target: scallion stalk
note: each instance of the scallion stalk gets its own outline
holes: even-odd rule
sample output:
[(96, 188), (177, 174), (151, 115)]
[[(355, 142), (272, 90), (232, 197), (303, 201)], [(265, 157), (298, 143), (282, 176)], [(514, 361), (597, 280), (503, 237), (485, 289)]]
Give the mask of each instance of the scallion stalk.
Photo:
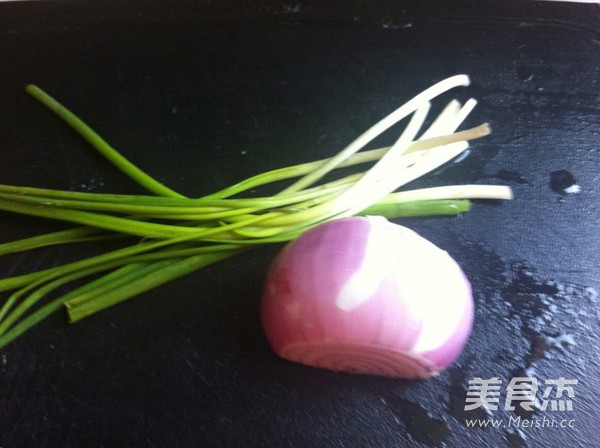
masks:
[[(0, 348), (65, 304), (71, 323), (157, 286), (212, 264), (245, 252), (259, 245), (290, 241), (309, 229), (326, 221), (356, 214), (385, 216), (390, 219), (411, 216), (454, 215), (470, 210), (470, 199), (511, 199), (512, 193), (508, 187), (473, 185), (440, 187), (394, 192), (398, 188), (430, 172), (464, 151), (468, 141), (489, 134), (487, 124), (465, 131), (455, 132), (477, 103), (472, 99), (462, 105), (452, 100), (422, 133), (430, 101), (451, 88), (468, 85), (468, 76), (459, 75), (447, 79), (424, 91), (372, 127), (336, 155), (327, 159), (269, 171), (200, 198), (188, 198), (157, 181), (124, 157), (74, 114), (36, 86), (27, 86), (26, 91), (54, 112), (124, 173), (157, 196), (86, 193), (6, 185), (0, 185), (0, 210), (82, 224), (80, 227), (0, 244), (0, 255), (54, 245), (128, 237), (142, 237), (141, 241), (136, 244), (65, 265), (0, 280), (0, 291), (15, 290), (0, 309)], [(398, 141), (392, 147), (360, 152), (368, 143), (408, 116), (410, 120)], [(240, 198), (236, 196), (258, 186), (298, 178), (274, 196)], [(318, 183), (335, 169), (370, 163), (375, 162), (371, 169), (325, 183)], [(45, 297), (57, 288), (100, 272), (101, 276), (65, 294), (44, 303)]]

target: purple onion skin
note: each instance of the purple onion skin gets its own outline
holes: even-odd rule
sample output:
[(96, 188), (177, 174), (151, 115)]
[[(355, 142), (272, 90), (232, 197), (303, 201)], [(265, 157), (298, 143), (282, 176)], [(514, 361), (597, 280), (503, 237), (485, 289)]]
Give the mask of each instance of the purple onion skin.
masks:
[(283, 358), (306, 365), (341, 371), (405, 378), (428, 378), (451, 364), (460, 353), (471, 332), (473, 316), (473, 303), (470, 283), (457, 263), (445, 252), (411, 230), (378, 217), (354, 217), (327, 222), (305, 233), (285, 247), (272, 263), (267, 274), (261, 305), (262, 323), (267, 338), (274, 351)]

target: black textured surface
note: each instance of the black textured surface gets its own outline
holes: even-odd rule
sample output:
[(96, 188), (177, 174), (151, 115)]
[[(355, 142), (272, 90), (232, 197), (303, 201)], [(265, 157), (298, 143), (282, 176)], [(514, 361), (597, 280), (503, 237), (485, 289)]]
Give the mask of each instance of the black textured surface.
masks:
[[(468, 158), (418, 182), (418, 186), (466, 182), (511, 184), (516, 200), (503, 204), (476, 203), (470, 214), (458, 218), (405, 220), (406, 224), (448, 251), (461, 263), (473, 283), (477, 307), (474, 333), (460, 359), (439, 377), (422, 383), (338, 374), (294, 365), (278, 359), (269, 350), (259, 327), (258, 302), (264, 272), (277, 247), (262, 249), (169, 284), (72, 327), (60, 312), (0, 352), (0, 447), (233, 446), (313, 447), (486, 446), (538, 447), (597, 446), (599, 437), (598, 291), (600, 287), (599, 188), (600, 144), (600, 16), (596, 5), (478, 2), (457, 4), (442, 11), (391, 2), (374, 9), (365, 2), (332, 2), (330, 10), (313, 2), (291, 3), (262, 2), (238, 7), (201, 2), (194, 9), (155, 3), (137, 7), (29, 3), (0, 5), (0, 183), (105, 192), (141, 192), (22, 90), (32, 81), (56, 96), (135, 162), (178, 191), (200, 195), (269, 169), (332, 155), (370, 125), (427, 86), (455, 73), (469, 73), (473, 86), (455, 93), (461, 98), (471, 95), (481, 101), (469, 124), (490, 121), (495, 133), (477, 142)], [(534, 374), (541, 380), (563, 377), (579, 380), (571, 413), (537, 412), (537, 417), (574, 419), (575, 428), (475, 429), (465, 427), (465, 418), (487, 417), (482, 413), (463, 411), (468, 379), (501, 376), (505, 385), (513, 376)], [(89, 250), (73, 247), (0, 258), (0, 275), (18, 274), (82, 256)], [(7, 241), (59, 228), (58, 224), (1, 213), (0, 241)], [(583, 192), (564, 197), (551, 190), (549, 174), (564, 168), (574, 175)], [(500, 410), (492, 415), (506, 419), (517, 414)]]

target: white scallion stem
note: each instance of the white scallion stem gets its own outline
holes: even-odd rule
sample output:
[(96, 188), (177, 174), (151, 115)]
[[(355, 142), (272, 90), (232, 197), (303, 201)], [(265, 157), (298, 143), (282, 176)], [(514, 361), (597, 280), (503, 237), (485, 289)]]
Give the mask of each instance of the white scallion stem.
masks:
[[(437, 168), (457, 156), (467, 148), (459, 142), (453, 144), (434, 148), (428, 151), (418, 162), (404, 170), (400, 170), (400, 174), (390, 178), (374, 187), (366, 186), (361, 190), (356, 189), (354, 193), (356, 199), (352, 207), (340, 214), (343, 216), (351, 216), (358, 213), (372, 204), (377, 202), (390, 193), (394, 191), (401, 186), (418, 178)], [(390, 169), (390, 173), (394, 174)]]
[(470, 184), (468, 185), (458, 185), (435, 187), (405, 191), (391, 194), (385, 197), (380, 203), (387, 203), (408, 202), (422, 200), (464, 199), (490, 199), (509, 200), (513, 199), (513, 194), (511, 188), (507, 186), (493, 185), (476, 185)]
[(431, 104), (426, 101), (414, 114), (402, 135), (392, 147), (359, 181), (335, 200), (335, 205), (330, 214), (336, 215), (347, 210), (355, 210), (354, 214), (377, 202), (383, 197), (397, 188), (395, 180), (401, 160), (406, 150), (415, 138), (425, 120)]
[(468, 86), (470, 81), (468, 76), (463, 74), (454, 76), (446, 79), (434, 85), (417, 95), (395, 111), (374, 125), (345, 148), (315, 171), (303, 177), (287, 188), (282, 191), (282, 193), (299, 191), (303, 189), (317, 181), (334, 168), (357, 152), (370, 142), (395, 124), (423, 106), (423, 105), (443, 93), (453, 88), (461, 86)]
[[(422, 153), (429, 154), (433, 151), (434, 157), (441, 158), (439, 163), (430, 169), (434, 169), (462, 152), (468, 145), (465, 140), (475, 139), (489, 134), (490, 130), (487, 123), (474, 128), (449, 135), (422, 140), (410, 143), (409, 147), (412, 152), (401, 155), (391, 174), (395, 176), (405, 175), (403, 179), (405, 183), (415, 179), (413, 167), (422, 163)], [(296, 226), (305, 227), (320, 221), (326, 220), (336, 216), (334, 210), (343, 211), (338, 205), (338, 197), (319, 204), (309, 209), (290, 214), (283, 214), (266, 220), (260, 225), (271, 226)], [(353, 197), (343, 199), (346, 205), (353, 206)], [(373, 203), (377, 203), (376, 199), (372, 197)]]
[(456, 121), (456, 126), (451, 132), (455, 130), (465, 121), (468, 116), (474, 109), (478, 103), (474, 98), (470, 98), (463, 106), (458, 113), (456, 118), (457, 122)]
[(440, 136), (450, 134), (455, 131), (459, 126), (455, 124), (457, 115), (458, 115), (461, 109), (461, 103), (453, 98), (447, 105), (428, 128), (421, 136), (418, 140), (421, 140)]

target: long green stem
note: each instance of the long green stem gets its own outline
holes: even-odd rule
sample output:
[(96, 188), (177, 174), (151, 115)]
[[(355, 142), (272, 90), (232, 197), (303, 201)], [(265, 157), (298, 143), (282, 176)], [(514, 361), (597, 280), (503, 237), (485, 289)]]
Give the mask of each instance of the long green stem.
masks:
[[(0, 323), (11, 309), (23, 295), (34, 289), (52, 281), (92, 269), (108, 270), (116, 267), (123, 266), (122, 271), (114, 274), (109, 274), (104, 281), (108, 281), (147, 263), (159, 262), (170, 259), (183, 258), (194, 256), (209, 255), (216, 253), (241, 250), (243, 246), (231, 244), (213, 244), (204, 246), (187, 248), (175, 246), (174, 248), (166, 247), (156, 252), (137, 254), (129, 256), (120, 256), (114, 252), (50, 269), (29, 274), (26, 282), (13, 283), (10, 288), (4, 286), (3, 290), (15, 289), (21, 287), (19, 291), (13, 293), (0, 309)], [(98, 280), (77, 289), (83, 293), (100, 285), (102, 281)], [(121, 249), (120, 255), (124, 254)]]
[[(74, 320), (78, 320), (95, 312), (94, 310), (100, 310), (174, 279), (188, 274), (196, 270), (238, 254), (239, 252), (232, 251), (216, 253), (209, 257), (205, 254), (192, 257), (178, 261), (166, 260), (152, 273), (139, 276), (128, 284), (115, 289), (110, 296), (103, 296), (99, 301), (90, 301), (80, 306), (73, 308)], [(51, 291), (65, 284), (109, 268), (106, 266), (96, 266), (58, 279), (32, 293), (11, 316), (0, 323), (0, 349), (47, 317), (81, 292), (77, 290), (60, 297), (48, 303), (26, 317), (13, 326), (12, 325), (18, 318), (34, 304)]]
[(423, 200), (419, 201), (384, 203), (380, 202), (371, 206), (359, 213), (362, 216), (383, 216), (391, 219), (396, 218), (400, 218), (426, 216), (451, 216), (470, 211), (471, 203), (469, 200)]
[(15, 253), (38, 248), (61, 244), (81, 242), (101, 241), (106, 239), (121, 238), (123, 235), (96, 235), (103, 230), (91, 227), (81, 227), (70, 229), (22, 239), (16, 241), (0, 244), (0, 256), (11, 253)]
[[(164, 269), (179, 260), (188, 259), (204, 259), (207, 265), (245, 251), (247, 247), (227, 245), (175, 250), (143, 255), (122, 259), (111, 260), (104, 263), (97, 263), (82, 269), (72, 270), (60, 276), (42, 278), (11, 295), (0, 311), (0, 336), (27, 311), (41, 300), (51, 291), (69, 282), (100, 272), (123, 266), (103, 277), (81, 287), (65, 296), (68, 300), (76, 299), (72, 306), (79, 306), (84, 302), (99, 300), (107, 306), (107, 299), (101, 296), (114, 288), (119, 287), (127, 288), (127, 284), (142, 275), (155, 275), (166, 282), (169, 274), (178, 277), (177, 272), (171, 270), (164, 273)], [(7, 315), (8, 311), (14, 306), (21, 297), (30, 292), (28, 297), (20, 302), (18, 306)], [(127, 289), (134, 295), (133, 290)]]
[(76, 210), (51, 208), (52, 207), (41, 207), (10, 200), (0, 199), (0, 210), (9, 211), (27, 215), (76, 223), (132, 235), (162, 238), (193, 233), (198, 233), (197, 229), (186, 227), (154, 223), (150, 223), (113, 216)]
[[(238, 254), (238, 252), (228, 252), (218, 253), (209, 258), (204, 255), (188, 258), (164, 267), (161, 275), (154, 274), (146, 276), (140, 276), (129, 284), (116, 289), (110, 296), (103, 296), (102, 300), (88, 302), (84, 305), (73, 308), (71, 320), (76, 321), (131, 297), (202, 268)], [(11, 327), (0, 334), (0, 349), (56, 311), (68, 301), (76, 296), (77, 291), (73, 291), (50, 302), (41, 307)], [(60, 286), (67, 283), (94, 273), (91, 268), (88, 272), (80, 272), (69, 277), (62, 277), (49, 287), (48, 285), (41, 294), (43, 295)], [(169, 267), (168, 273), (163, 271)]]
[[(37, 195), (30, 192), (5, 192), (0, 191), (0, 198), (9, 201), (40, 206), (46, 209), (51, 208), (87, 211), (133, 214), (137, 217), (144, 216), (171, 219), (215, 220), (246, 213), (251, 213), (271, 208), (281, 207), (318, 198), (326, 194), (332, 194), (340, 191), (347, 185), (351, 184), (358, 177), (354, 175), (340, 180), (292, 195), (281, 196), (270, 198), (208, 200), (190, 200), (178, 201), (180, 205), (161, 205), (160, 202), (154, 205), (141, 204), (145, 199), (116, 197), (114, 202), (89, 200), (85, 197), (86, 193), (79, 193), (78, 196), (85, 199), (57, 198)], [(166, 198), (166, 202), (173, 201)], [(219, 205), (214, 207), (215, 201)], [(18, 187), (14, 189), (18, 191)]]
[(37, 86), (33, 85), (27, 85), (26, 91), (56, 114), (118, 168), (139, 184), (150, 191), (162, 196), (173, 197), (183, 197), (183, 196), (167, 187), (150, 176), (133, 164), (118, 152), (84, 122), (76, 116), (65, 107)]
[(147, 272), (139, 271), (125, 282), (118, 283), (113, 287), (100, 288), (91, 293), (82, 300), (76, 302), (68, 308), (69, 317), (72, 322), (76, 322), (97, 312), (121, 302), (124, 300), (186, 275), (199, 269), (242, 253), (244, 249), (234, 251), (220, 252), (190, 257), (161, 268)]
[[(122, 259), (142, 253), (183, 242), (195, 241), (202, 241), (213, 242), (226, 230), (234, 230), (249, 225), (253, 225), (263, 220), (274, 217), (268, 213), (264, 215), (252, 217), (244, 221), (228, 224), (218, 228), (207, 228), (179, 236), (164, 239), (151, 242), (145, 242), (132, 246), (116, 250), (111, 252), (64, 265), (60, 267), (47, 269), (38, 273), (34, 273), (5, 279), (0, 279), (0, 291), (4, 291), (16, 288), (28, 283), (39, 280), (40, 277), (53, 276), (52, 278), (80, 269), (83, 269), (93, 265), (117, 259)], [(218, 243), (233, 243), (230, 239), (218, 240)]]
[(166, 258), (168, 259), (146, 262), (140, 262), (133, 264), (127, 264), (101, 277), (90, 283), (83, 285), (65, 305), (70, 309), (78, 306), (85, 302), (92, 300), (99, 295), (128, 283), (135, 279), (148, 274), (154, 273), (169, 265), (178, 261), (178, 258)]

